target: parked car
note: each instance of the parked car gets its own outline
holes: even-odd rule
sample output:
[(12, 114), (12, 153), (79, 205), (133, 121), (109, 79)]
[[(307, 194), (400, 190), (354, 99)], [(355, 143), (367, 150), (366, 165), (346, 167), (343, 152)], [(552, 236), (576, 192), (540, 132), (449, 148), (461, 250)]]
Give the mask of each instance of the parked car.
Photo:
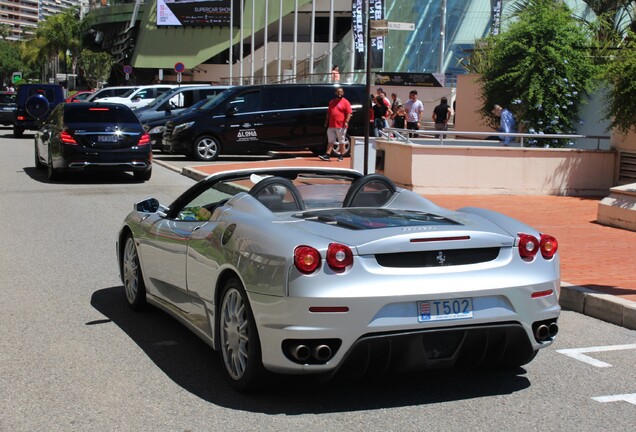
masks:
[(23, 84), (18, 87), (16, 98), (16, 107), (13, 128), (13, 133), (14, 137), (18, 138), (22, 137), (25, 130), (37, 130), (41, 124), (49, 115), (54, 108), (65, 101), (64, 92), (63, 88), (59, 85), (53, 84)]
[(215, 86), (205, 85), (203, 86), (183, 86), (174, 88), (162, 94), (146, 106), (135, 110), (135, 113), (150, 135), (153, 148), (161, 148), (164, 127), (167, 121), (174, 118), (188, 108), (201, 101), (205, 101), (230, 87), (228, 86)]
[(35, 166), (39, 169), (47, 168), (49, 180), (56, 180), (63, 172), (81, 171), (97, 169), (133, 172), (135, 179), (142, 181), (149, 180), (152, 172), (150, 138), (130, 108), (120, 104), (96, 102), (62, 104), (56, 107), (35, 135)]
[(87, 102), (91, 102), (108, 97), (118, 97), (130, 93), (138, 88), (138, 86), (113, 86), (111, 87), (105, 87), (96, 91), (86, 99)]
[(118, 103), (123, 104), (131, 108), (135, 109), (143, 107), (147, 105), (160, 95), (165, 92), (177, 86), (175, 85), (150, 85), (146, 86), (141, 86), (134, 90), (128, 92), (121, 96), (100, 98), (100, 101), (105, 102)]
[(88, 90), (79, 90), (72, 95), (67, 98), (66, 98), (65, 102), (82, 102), (86, 101), (88, 97), (92, 95), (95, 92)]
[(16, 93), (12, 91), (0, 91), (0, 124), (7, 126), (13, 125), (15, 117), (16, 105)]
[[(311, 149), (316, 155), (324, 153), (326, 146), (326, 131), (324, 127), (328, 103), (335, 97), (335, 89), (341, 85), (328, 84), (279, 84), (273, 85), (239, 86), (228, 89), (198, 109), (182, 114), (166, 123), (163, 139), (163, 150), (170, 153), (183, 153), (197, 160), (208, 161), (217, 159), (220, 154), (263, 153), (274, 150), (288, 150)], [(366, 100), (364, 85), (342, 85), (354, 112), (347, 131), (351, 135), (364, 135), (365, 116), (362, 107)], [(346, 154), (350, 150), (347, 143)]]
[(349, 169), (287, 167), (228, 171), (214, 174), (192, 186), (167, 207), (152, 198), (137, 203), (125, 220), (117, 239), (118, 264), (128, 305), (137, 310), (147, 302), (170, 313), (221, 354), (225, 374), (234, 388), (243, 392), (259, 384), (265, 371), (287, 374), (353, 375), (447, 367), (517, 367), (531, 361), (541, 349), (550, 345), (558, 332), (560, 271), (557, 239), (502, 214), (479, 208), (448, 210), (411, 191), (397, 187), (389, 178), (376, 174), (364, 175)]

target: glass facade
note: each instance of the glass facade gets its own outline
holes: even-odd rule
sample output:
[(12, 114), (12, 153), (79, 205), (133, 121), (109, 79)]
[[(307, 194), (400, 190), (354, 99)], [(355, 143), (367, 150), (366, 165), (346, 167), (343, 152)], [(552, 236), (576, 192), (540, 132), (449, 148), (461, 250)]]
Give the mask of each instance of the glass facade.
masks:
[[(472, 49), (475, 40), (486, 36), (490, 30), (494, 0), (424, 0), (387, 0), (386, 13), (388, 21), (414, 23), (415, 31), (391, 30), (385, 40), (384, 70), (392, 72), (426, 72), (430, 73), (441, 72), (449, 74), (463, 73), (463, 69), (458, 65), (459, 60), (467, 55), (465, 49)], [(444, 40), (442, 45), (442, 13), (444, 2), (446, 6)], [(439, 54), (443, 48), (443, 56)]]

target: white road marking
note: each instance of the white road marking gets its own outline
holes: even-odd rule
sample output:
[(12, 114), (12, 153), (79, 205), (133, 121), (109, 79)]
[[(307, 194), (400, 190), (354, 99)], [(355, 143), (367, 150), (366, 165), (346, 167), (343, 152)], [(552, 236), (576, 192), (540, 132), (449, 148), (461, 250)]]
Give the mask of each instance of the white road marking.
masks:
[(615, 395), (595, 397), (591, 398), (594, 400), (603, 403), (609, 402), (624, 401), (634, 405), (636, 405), (636, 393), (631, 394), (627, 394)]
[(580, 361), (599, 368), (612, 367), (611, 364), (598, 360), (584, 354), (584, 353), (601, 352), (623, 350), (636, 349), (636, 344), (628, 344), (624, 345), (607, 346), (597, 347), (557, 350), (557, 352)]

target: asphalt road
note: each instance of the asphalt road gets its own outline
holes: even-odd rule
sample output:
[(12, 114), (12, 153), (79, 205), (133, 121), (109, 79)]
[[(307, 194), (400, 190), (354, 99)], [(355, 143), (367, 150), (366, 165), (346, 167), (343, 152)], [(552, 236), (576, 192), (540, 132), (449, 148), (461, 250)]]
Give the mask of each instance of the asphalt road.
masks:
[(367, 379), (361, 382), (340, 379), (325, 383), (301, 377), (276, 378), (271, 387), (254, 396), (234, 393), (223, 380), (219, 356), (174, 320), (156, 309), (137, 314), (127, 309), (115, 259), (115, 237), (121, 222), (135, 201), (152, 196), (167, 204), (194, 181), (157, 165), (149, 183), (135, 183), (129, 174), (73, 176), (60, 183), (49, 183), (44, 173), (33, 168), (33, 135), (14, 140), (9, 129), (0, 129), (0, 200), (2, 212), (0, 262), (0, 431), (370, 431), (413, 431), (426, 430), (461, 431), (633, 431), (636, 420), (636, 332), (571, 312), (563, 312), (559, 323), (561, 331), (555, 345), (541, 351), (531, 365), (511, 371), (444, 371)]

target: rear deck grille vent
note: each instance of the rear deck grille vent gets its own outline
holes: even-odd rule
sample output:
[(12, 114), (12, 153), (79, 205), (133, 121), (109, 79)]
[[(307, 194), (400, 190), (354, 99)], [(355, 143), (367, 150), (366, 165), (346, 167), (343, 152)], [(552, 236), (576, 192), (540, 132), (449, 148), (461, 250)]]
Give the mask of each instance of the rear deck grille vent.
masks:
[(432, 267), (438, 267), (464, 265), (480, 263), (494, 260), (499, 256), (500, 247), (487, 248), (460, 249), (418, 252), (407, 252), (383, 254), (378, 254), (375, 256), (378, 264), (384, 267), (405, 268)]

